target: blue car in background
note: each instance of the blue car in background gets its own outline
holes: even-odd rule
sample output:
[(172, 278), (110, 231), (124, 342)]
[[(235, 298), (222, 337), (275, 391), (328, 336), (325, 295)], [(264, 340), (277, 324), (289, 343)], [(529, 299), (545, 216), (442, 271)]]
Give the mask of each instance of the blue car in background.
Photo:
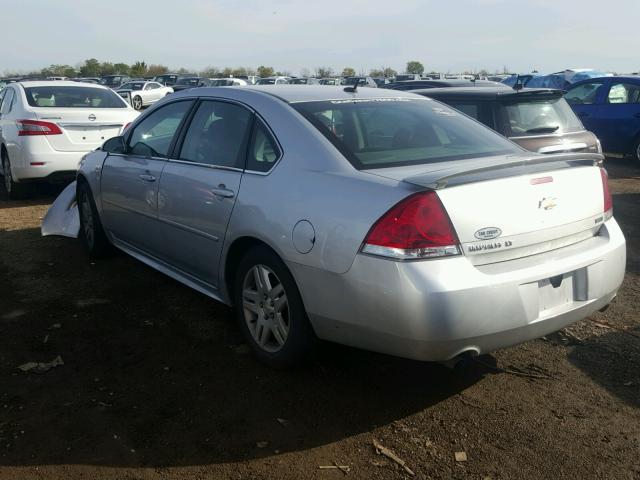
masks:
[(616, 76), (590, 79), (575, 83), (565, 94), (566, 99), (583, 123), (587, 130), (591, 131), (600, 139), (604, 153), (630, 155), (640, 163), (640, 76)]

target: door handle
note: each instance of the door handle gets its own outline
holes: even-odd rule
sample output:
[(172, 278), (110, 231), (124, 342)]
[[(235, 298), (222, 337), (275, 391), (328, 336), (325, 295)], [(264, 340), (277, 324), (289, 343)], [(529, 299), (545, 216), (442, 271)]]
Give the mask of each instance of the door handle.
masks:
[(156, 177), (150, 174), (140, 174), (139, 177), (142, 180), (146, 182), (155, 182), (156, 178)]
[(227, 189), (225, 184), (221, 184), (216, 188), (211, 189), (211, 193), (217, 197), (222, 198), (232, 198), (235, 196), (235, 192), (231, 190)]

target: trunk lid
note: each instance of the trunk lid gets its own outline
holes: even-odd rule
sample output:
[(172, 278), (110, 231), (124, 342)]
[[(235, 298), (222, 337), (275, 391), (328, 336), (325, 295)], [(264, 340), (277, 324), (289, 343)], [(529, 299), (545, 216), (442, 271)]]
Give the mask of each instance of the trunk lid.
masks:
[(418, 173), (415, 166), (384, 169), (369, 172), (436, 190), (453, 224), (465, 255), (477, 266), (542, 253), (582, 241), (595, 235), (604, 221), (602, 181), (599, 166), (602, 156), (585, 154), (567, 154), (524, 157), (506, 157), (456, 162), (460, 164), (425, 171), (434, 165), (421, 165), (423, 172)]
[(49, 135), (45, 137), (54, 150), (68, 152), (84, 152), (92, 150), (100, 146), (108, 139), (119, 135), (125, 125), (136, 117), (137, 113), (124, 108), (38, 108), (34, 110), (37, 119), (54, 123), (58, 125), (62, 131), (62, 135)]

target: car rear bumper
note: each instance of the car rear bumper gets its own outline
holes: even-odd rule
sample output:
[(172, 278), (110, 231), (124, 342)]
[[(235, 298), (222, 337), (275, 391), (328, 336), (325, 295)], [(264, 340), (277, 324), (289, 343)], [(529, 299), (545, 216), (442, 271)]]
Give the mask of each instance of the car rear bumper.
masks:
[(358, 254), (349, 272), (341, 275), (292, 264), (291, 268), (298, 282), (312, 325), (320, 338), (371, 350), (419, 360), (446, 361), (465, 351), (481, 354), (520, 343), (558, 330), (589, 315), (607, 305), (615, 296), (624, 276), (626, 257), (625, 239), (615, 220), (610, 218), (596, 237), (561, 249), (529, 257), (482, 266), (473, 266), (464, 256), (430, 261), (398, 262)]
[(49, 147), (36, 150), (27, 149), (23, 150), (20, 160), (15, 162), (12, 158), (12, 168), (14, 179), (19, 182), (42, 180), (50, 179), (59, 181), (74, 180), (80, 161), (87, 152), (62, 152), (53, 150)]

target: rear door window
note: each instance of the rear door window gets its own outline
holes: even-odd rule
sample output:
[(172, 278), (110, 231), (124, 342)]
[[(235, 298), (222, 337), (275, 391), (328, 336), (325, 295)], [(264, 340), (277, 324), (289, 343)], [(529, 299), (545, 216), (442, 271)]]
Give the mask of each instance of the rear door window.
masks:
[(607, 96), (607, 103), (612, 104), (640, 104), (640, 85), (620, 82), (612, 84), (612, 85)]
[(570, 104), (595, 104), (598, 99), (598, 93), (605, 83), (600, 81), (598, 82), (591, 82), (579, 85), (570, 89), (565, 95), (566, 101)]
[(10, 113), (11, 109), (13, 103), (14, 93), (13, 89), (9, 88), (10, 89), (7, 89), (2, 101), (0, 112), (3, 115)]
[(179, 159), (196, 163), (226, 167), (243, 168), (246, 149), (246, 139), (251, 118), (251, 113), (243, 107), (230, 103), (215, 101), (202, 101), (189, 126), (183, 142)]

